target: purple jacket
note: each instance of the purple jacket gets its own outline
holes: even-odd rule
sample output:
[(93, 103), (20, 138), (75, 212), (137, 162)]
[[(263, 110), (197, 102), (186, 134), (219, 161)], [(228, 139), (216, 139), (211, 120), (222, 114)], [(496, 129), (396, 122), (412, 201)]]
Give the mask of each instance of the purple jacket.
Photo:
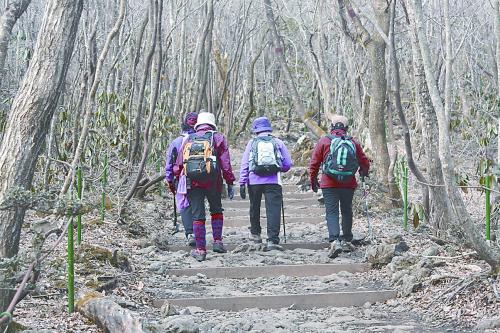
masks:
[[(173, 167), (176, 161), (178, 155), (181, 151), (181, 146), (184, 138), (190, 134), (189, 132), (183, 131), (180, 136), (173, 140), (169, 146), (167, 150), (166, 158), (166, 162), (165, 173), (167, 182), (172, 183), (174, 179)], [(173, 156), (174, 151), (177, 153)]]
[[(241, 164), (240, 177), (240, 185), (247, 185), (270, 184), (281, 184), (281, 174), (279, 171), (277, 174), (265, 176), (261, 176), (257, 175), (249, 170), (249, 157), (252, 146), (253, 139), (248, 142), (244, 153)], [(282, 140), (275, 137), (274, 139), (282, 157), (282, 172), (288, 172), (292, 166), (292, 160), (289, 152)], [(264, 136), (269, 135), (269, 132), (263, 132), (258, 134), (258, 136)]]
[[(229, 186), (235, 182), (235, 177), (232, 170), (227, 140), (223, 134), (218, 132), (215, 132), (213, 137), (214, 149), (217, 158), (218, 168), (218, 176), (214, 184), (212, 180), (209, 180), (205, 182), (192, 180), (191, 187), (194, 188), (200, 188), (211, 189), (215, 185), (218, 192), (222, 191), (223, 178)], [(181, 175), (183, 168), (183, 158), (182, 153), (179, 153), (177, 160), (173, 168), (174, 175), (178, 177)], [(200, 136), (204, 135), (208, 131), (214, 130), (210, 125), (200, 125), (195, 133)], [(182, 152), (184, 147), (183, 147), (178, 151)]]

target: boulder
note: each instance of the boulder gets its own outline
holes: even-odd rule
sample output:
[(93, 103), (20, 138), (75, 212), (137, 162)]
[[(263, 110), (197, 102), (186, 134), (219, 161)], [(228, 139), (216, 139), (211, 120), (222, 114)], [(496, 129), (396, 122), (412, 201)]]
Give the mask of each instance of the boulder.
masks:
[(412, 293), (417, 291), (422, 288), (422, 284), (416, 276), (412, 275), (406, 275), (401, 279), (402, 283), (399, 289), (399, 295), (404, 297), (408, 296)]
[(419, 261), (419, 257), (412, 255), (406, 254), (408, 255), (401, 256), (397, 256), (393, 257), (389, 265), (388, 266), (389, 270), (393, 273), (406, 269), (407, 269), (413, 266)]
[(378, 244), (380, 245), (369, 246), (366, 251), (365, 255), (365, 259), (369, 262), (373, 264), (388, 264), (392, 259), (395, 255), (395, 244)]

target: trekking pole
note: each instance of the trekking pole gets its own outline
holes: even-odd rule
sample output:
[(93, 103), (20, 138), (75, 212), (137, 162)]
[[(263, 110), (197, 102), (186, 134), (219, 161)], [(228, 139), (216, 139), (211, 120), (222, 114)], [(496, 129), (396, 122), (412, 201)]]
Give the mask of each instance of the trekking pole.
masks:
[(367, 218), (368, 230), (368, 239), (371, 240), (372, 240), (373, 236), (372, 226), (369, 215), (368, 206), (368, 192), (366, 186), (365, 178), (363, 175), (361, 178), (363, 189), (363, 196), (365, 200), (364, 202), (366, 218)]
[(283, 227), (284, 239), (284, 243), (286, 243), (287, 242), (286, 237), (286, 225), (285, 221), (284, 206), (284, 202), (282, 198), (282, 211)]
[(179, 228), (177, 219), (177, 215), (176, 198), (174, 193), (173, 197), (174, 205), (174, 217), (173, 221), (174, 227), (174, 232), (173, 230), (172, 235), (177, 234), (175, 233), (179, 232)]

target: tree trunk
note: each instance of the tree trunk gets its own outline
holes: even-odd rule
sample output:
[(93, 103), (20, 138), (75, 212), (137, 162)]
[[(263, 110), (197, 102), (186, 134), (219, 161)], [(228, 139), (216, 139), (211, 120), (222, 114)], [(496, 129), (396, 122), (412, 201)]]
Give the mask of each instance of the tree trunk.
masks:
[(3, 71), (7, 54), (9, 41), (11, 37), (12, 30), (16, 22), (19, 18), (26, 10), (32, 0), (17, 0), (9, 3), (6, 8), (4, 12), (0, 18), (0, 87), (2, 84), (2, 79), (5, 78)]
[[(49, 0), (46, 5), (43, 19), (32, 59), (18, 93), (12, 104), (11, 112), (7, 121), (6, 131), (0, 149), (0, 203), (9, 196), (9, 192), (17, 187), (29, 190), (31, 186), (37, 160), (45, 140), (61, 89), (64, 82), (71, 58), (83, 4), (83, 0)], [(21, 229), (25, 213), (25, 208), (19, 207), (12, 210), (0, 211), (0, 257), (5, 258), (14, 257), (18, 253)], [(11, 295), (10, 290), (0, 289), (0, 309), (5, 309)]]
[(444, 108), (432, 70), (431, 55), (426, 35), (424, 29), (424, 23), (422, 5), (422, 0), (412, 0), (413, 10), (415, 18), (415, 25), (414, 29), (417, 34), (420, 51), (422, 57), (425, 76), (434, 111), (436, 115), (439, 129), (439, 155), (444, 178), (444, 183), (450, 205), (457, 221), (457, 225), (466, 239), (468, 245), (474, 249), (482, 259), (486, 261), (491, 267), (494, 274), (500, 273), (500, 254), (497, 248), (489, 245), (485, 242), (483, 234), (477, 228), (466, 209), (458, 188), (454, 182), (454, 166), (450, 148), (451, 147), (449, 129)]
[[(394, 106), (403, 129), (404, 145), (407, 160), (410, 171), (416, 176), (417, 180), (424, 183), (428, 183), (424, 176), (416, 164), (413, 155), (410, 133), (409, 127), (403, 109), (401, 98), (401, 84), (399, 64), (396, 51), (394, 27), (395, 29), (396, 1), (391, 2), (391, 16), (389, 40), (390, 41), (389, 48), (389, 54), (392, 73), (392, 95)], [(429, 217), (430, 210), (429, 203), (429, 188), (425, 185), (421, 185), (424, 210), (427, 218)]]
[(96, 66), (95, 75), (88, 96), (82, 130), (74, 156), (71, 165), (71, 167), (66, 176), (65, 181), (61, 190), (60, 195), (66, 194), (69, 188), (71, 182), (74, 178), (74, 172), (80, 160), (81, 155), (83, 152), (90, 127), (90, 123), (94, 107), (95, 98), (101, 79), (103, 65), (108, 53), (111, 43), (120, 30), (124, 19), (126, 7), (126, 0), (120, 0), (120, 13), (112, 29), (108, 35), (102, 51), (100, 55)]
[(275, 51), (276, 50), (281, 47), (281, 52), (276, 52), (280, 66), (283, 72), (286, 84), (289, 90), (297, 112), (300, 117), (309, 130), (317, 137), (325, 136), (325, 133), (306, 111), (305, 107), (301, 100), (296, 86), (285, 58), (284, 51), (285, 51), (280, 42), (280, 38), (277, 29), (272, 7), (271, 6), (270, 0), (264, 0), (267, 20), (271, 33), (271, 43)]
[(144, 135), (143, 153), (136, 178), (124, 200), (125, 205), (133, 196), (142, 177), (142, 174), (146, 165), (151, 143), (152, 137), (151, 125), (154, 118), (158, 97), (158, 93), (160, 81), (162, 52), (161, 43), (161, 26), (162, 2), (158, 5), (158, 0), (152, 0), (151, 6), (153, 15), (153, 29), (155, 30), (153, 34), (154, 38), (152, 46), (152, 50), (156, 52), (156, 63), (152, 62), (152, 67), (156, 64), (156, 68), (151, 68), (151, 91), (149, 111), (149, 115), (146, 124)]

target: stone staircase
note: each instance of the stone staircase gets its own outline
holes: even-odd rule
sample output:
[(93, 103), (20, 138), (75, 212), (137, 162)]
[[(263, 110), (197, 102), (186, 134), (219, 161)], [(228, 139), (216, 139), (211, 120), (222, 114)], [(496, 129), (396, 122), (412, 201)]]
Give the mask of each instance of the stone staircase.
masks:
[[(180, 307), (199, 307), (206, 310), (239, 311), (250, 308), (265, 309), (280, 309), (284, 308), (303, 309), (360, 306), (369, 303), (383, 302), (396, 296), (396, 291), (392, 290), (387, 281), (371, 281), (360, 273), (370, 273), (370, 266), (363, 262), (363, 248), (359, 247), (356, 251), (331, 260), (327, 256), (328, 246), (324, 207), (318, 201), (317, 195), (312, 192), (300, 192), (298, 186), (289, 181), (283, 185), (286, 228), (288, 236), (286, 245), (281, 233), (281, 238), (284, 251), (265, 251), (265, 247), (248, 243), (249, 209), (249, 201), (241, 199), (237, 192), (233, 201), (225, 199), (223, 203), (225, 220), (224, 229), (224, 240), (229, 252), (221, 255), (211, 252), (211, 226), (207, 219), (207, 247), (209, 251), (207, 261), (199, 263), (185, 255), (185, 264), (167, 268), (162, 274), (174, 280), (189, 276), (196, 283), (182, 287), (185, 297), (178, 297), (178, 293), (172, 293), (156, 290), (153, 306), (160, 307), (167, 303)], [(273, 279), (284, 279), (288, 282), (292, 281), (296, 288), (277, 292), (276, 288), (267, 288), (266, 283), (273, 284)], [(182, 244), (182, 233), (178, 233), (179, 243), (170, 245), (168, 249), (171, 253), (186, 253), (191, 249)], [(325, 279), (341, 279), (341, 275), (348, 277), (348, 281), (342, 285), (332, 284)], [(264, 198), (261, 210), (264, 241), (266, 227)], [(194, 286), (196, 290), (196, 297), (190, 297)], [(235, 182), (235, 189), (238, 193), (239, 186)], [(241, 284), (254, 288), (241, 288)]]

